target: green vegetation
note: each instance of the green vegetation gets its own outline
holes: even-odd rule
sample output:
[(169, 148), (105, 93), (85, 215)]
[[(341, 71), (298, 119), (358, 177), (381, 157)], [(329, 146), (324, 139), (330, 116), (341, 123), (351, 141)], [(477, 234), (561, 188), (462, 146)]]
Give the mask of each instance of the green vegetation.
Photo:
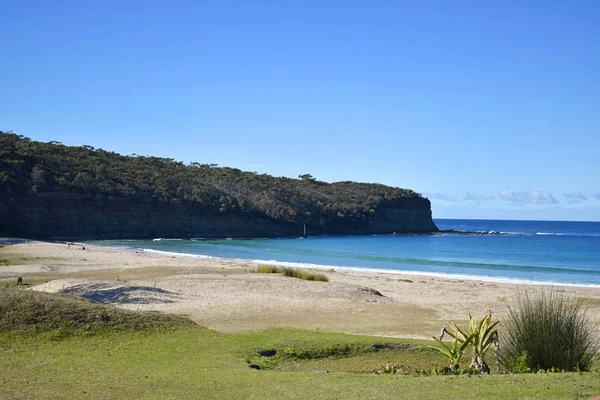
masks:
[(256, 273), (271, 274), (275, 274), (282, 273), (282, 269), (281, 267), (266, 265), (260, 265), (255, 271)]
[(292, 268), (284, 268), (283, 273), (284, 276), (297, 278), (299, 279), (311, 281), (318, 281), (327, 282), (328, 278), (324, 274), (314, 273), (309, 272), (296, 269)]
[(292, 268), (272, 266), (267, 266), (263, 265), (258, 267), (255, 271), (257, 273), (263, 273), (267, 274), (280, 273), (288, 277), (292, 277), (304, 280), (313, 281), (317, 281), (328, 282), (328, 278), (324, 274), (318, 273), (314, 273), (296, 269)]
[[(0, 378), (2, 385), (0, 396), (4, 399), (35, 399), (44, 398), (63, 399), (86, 398), (119, 399), (176, 399), (187, 398), (220, 399), (238, 398), (251, 399), (292, 399), (303, 398), (326, 399), (460, 399), (469, 398), (492, 399), (585, 399), (600, 393), (600, 372), (514, 375), (432, 375), (427, 371), (447, 364), (441, 353), (426, 347), (424, 341), (405, 339), (384, 339), (401, 346), (397, 349), (374, 350), (372, 344), (383, 340), (373, 337), (288, 329), (271, 329), (266, 331), (231, 334), (222, 334), (161, 314), (124, 312), (122, 322), (113, 324), (85, 316), (89, 313), (108, 312), (109, 308), (70, 297), (18, 290), (1, 291), (3, 305), (11, 297), (10, 306), (4, 306), (1, 312), (54, 316), (40, 324), (45, 327), (39, 331), (25, 329), (29, 334), (23, 335), (22, 323), (14, 317), (0, 329), (0, 346), (3, 356)], [(49, 335), (67, 322), (71, 327), (72, 335)], [(264, 350), (278, 349), (273, 357), (262, 356)], [(146, 318), (167, 318), (156, 325)], [(249, 369), (249, 363), (256, 363), (262, 370)], [(144, 320), (143, 326), (132, 322), (131, 318)], [(31, 298), (13, 297), (31, 294)], [(382, 373), (386, 368), (396, 373)], [(53, 302), (54, 307), (40, 305)], [(97, 328), (88, 329), (89, 323)]]
[(459, 342), (459, 336), (456, 332), (451, 346), (446, 345), (441, 338), (433, 337), (435, 345), (430, 347), (438, 351), (442, 354), (448, 358), (449, 363), (449, 370), (453, 371), (457, 371), (460, 367), (459, 363), (466, 349), (471, 343), (474, 337), (473, 335), (469, 335), (465, 340)]
[(594, 329), (581, 306), (581, 301), (570, 297), (554, 289), (537, 291), (523, 290), (519, 291), (515, 306), (509, 308), (509, 315), (505, 325), (505, 332), (500, 354), (501, 362), (506, 370), (514, 372), (524, 372), (544, 370), (549, 371), (589, 371), (591, 367), (598, 348), (594, 338)]
[(13, 245), (7, 245), (3, 246), (0, 246), (0, 264), (5, 266), (14, 265), (26, 265), (30, 264), (51, 263), (57, 262), (66, 260), (63, 258), (46, 256), (42, 257), (38, 256), (27, 256), (16, 250), (15, 251)]
[(490, 369), (484, 358), (492, 345), (498, 345), (498, 332), (494, 328), (499, 322), (491, 323), (491, 312), (490, 312), (479, 322), (469, 314), (469, 325), (468, 330), (459, 327), (453, 322), (449, 322), (450, 331), (444, 328), (442, 333), (447, 333), (461, 344), (468, 342), (472, 351), (471, 363), (469, 367), (479, 371), (489, 373)]
[[(23, 199), (47, 199), (62, 198), (94, 201), (118, 199), (134, 204), (156, 207), (167, 204), (179, 210), (194, 210), (202, 215), (235, 215), (245, 220), (264, 221), (298, 225), (306, 224), (311, 234), (329, 232), (352, 232), (368, 229), (378, 216), (385, 218), (387, 208), (430, 210), (430, 202), (414, 191), (375, 184), (348, 182), (326, 183), (317, 180), (309, 174), (300, 175), (299, 180), (241, 171), (237, 169), (193, 162), (188, 165), (171, 159), (137, 155), (126, 156), (89, 146), (71, 147), (55, 142), (43, 143), (13, 133), (0, 131), (0, 218), (11, 219), (18, 204)], [(436, 231), (434, 223), (426, 220), (421, 229), (425, 231)]]

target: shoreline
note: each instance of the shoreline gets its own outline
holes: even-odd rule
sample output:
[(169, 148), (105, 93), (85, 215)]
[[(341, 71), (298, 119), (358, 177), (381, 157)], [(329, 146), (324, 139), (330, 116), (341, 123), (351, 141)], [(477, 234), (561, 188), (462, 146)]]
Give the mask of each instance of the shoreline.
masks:
[[(269, 263), (263, 261), (182, 255), (178, 253), (163, 254), (84, 243), (67, 249), (64, 244), (44, 242), (29, 242), (0, 247), (0, 258), (9, 259), (9, 265), (0, 268), (0, 282), (14, 284), (18, 275), (31, 284), (32, 290), (73, 294), (114, 306), (136, 310), (159, 311), (186, 316), (200, 325), (223, 332), (260, 330), (272, 327), (289, 327), (371, 335), (431, 338), (447, 320), (464, 321), (469, 312), (477, 316), (483, 315), (490, 310), (500, 319), (512, 303), (518, 288), (533, 286), (504, 282), (464, 279), (454, 276), (443, 277), (399, 271), (383, 271), (337, 267), (301, 268), (315, 269), (327, 276), (330, 282), (313, 282), (271, 274), (254, 273), (257, 267)], [(556, 284), (538, 284), (534, 288), (552, 288), (583, 300), (594, 323), (600, 326), (600, 287), (581, 287)], [(86, 251), (79, 249), (85, 244)]]
[[(395, 269), (375, 268), (337, 264), (321, 264), (305, 262), (288, 261), (269, 259), (239, 258), (169, 251), (142, 247), (135, 247), (92, 242), (86, 242), (91, 246), (140, 251), (161, 255), (203, 259), (207, 259), (236, 262), (252, 263), (300, 269), (332, 270), (362, 273), (368, 273), (395, 274), (444, 279), (454, 279), (480, 282), (536, 286), (561, 286), (600, 289), (600, 283), (566, 282), (562, 281), (527, 279), (523, 278), (457, 273), (433, 272), (408, 269)], [(163, 238), (156, 238), (151, 240), (118, 240), (118, 242), (137, 242), (184, 241), (194, 241), (200, 239), (191, 239), (179, 238), (175, 239)], [(500, 235), (514, 235), (514, 233), (501, 232), (488, 233), (493, 236)], [(222, 240), (239, 240), (237, 239), (218, 239)], [(262, 240), (260, 239), (244, 239), (248, 240)], [(291, 238), (287, 240), (299, 239)]]
[[(332, 265), (271, 260), (253, 259), (247, 259), (224, 257), (187, 253), (171, 252), (152, 249), (141, 248), (137, 250), (147, 253), (168, 256), (203, 259), (204, 260), (216, 260), (224, 262), (239, 263), (253, 263), (257, 265), (268, 265), (301, 269), (312, 269), (322, 271), (334, 271), (338, 272), (342, 271), (352, 273), (372, 273), (396, 275), (409, 275), (418, 278), (424, 278), (455, 279), (457, 280), (503, 284), (542, 286), (557, 286), (600, 289), (600, 284), (589, 284), (547, 281), (526, 280), (477, 275), (471, 275), (431, 272), (408, 270), (400, 270), (369, 268), (338, 265)], [(130, 251), (135, 249), (122, 248)], [(105, 246), (110, 249), (113, 246)]]

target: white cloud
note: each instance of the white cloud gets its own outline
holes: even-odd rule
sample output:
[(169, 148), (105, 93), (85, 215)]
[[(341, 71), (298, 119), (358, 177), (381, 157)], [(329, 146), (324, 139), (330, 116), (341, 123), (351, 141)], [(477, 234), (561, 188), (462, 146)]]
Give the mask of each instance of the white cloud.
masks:
[(466, 201), (480, 203), (486, 201), (490, 201), (496, 198), (492, 195), (477, 195), (469, 192), (467, 193), (466, 193), (463, 199), (464, 200)]
[(588, 198), (586, 195), (580, 192), (577, 192), (573, 193), (565, 193), (563, 196), (567, 198), (567, 202), (570, 204), (574, 204), (583, 202), (587, 200)]
[(558, 204), (559, 202), (552, 194), (548, 192), (543, 189), (536, 189), (534, 190), (521, 192), (517, 192), (510, 190), (506, 190), (501, 192), (499, 196), (503, 200), (507, 201), (513, 205), (538, 204)]
[(593, 197), (599, 200), (600, 200), (600, 193), (596, 193), (592, 195)]
[(446, 193), (435, 192), (437, 193), (425, 193), (426, 197), (432, 200), (439, 200), (447, 202), (455, 202), (459, 199), (455, 196), (450, 195)]

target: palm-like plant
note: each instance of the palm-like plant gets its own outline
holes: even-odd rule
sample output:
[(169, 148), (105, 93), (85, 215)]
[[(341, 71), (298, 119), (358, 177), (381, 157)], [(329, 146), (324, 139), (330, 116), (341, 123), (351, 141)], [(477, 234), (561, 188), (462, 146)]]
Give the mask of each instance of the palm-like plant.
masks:
[(473, 338), (472, 335), (467, 338), (467, 340), (461, 342), (458, 337), (458, 335), (454, 335), (454, 340), (452, 346), (446, 345), (442, 340), (445, 327), (440, 338), (433, 337), (435, 342), (435, 346), (428, 346), (436, 350), (437, 350), (448, 358), (450, 362), (449, 368), (454, 371), (459, 369), (459, 363), (462, 356), (465, 350), (470, 343)]
[(489, 367), (485, 360), (485, 356), (487, 352), (492, 345), (497, 346), (498, 340), (498, 332), (494, 328), (499, 322), (491, 323), (491, 312), (490, 312), (479, 322), (469, 314), (469, 330), (462, 329), (453, 322), (449, 322), (448, 325), (454, 332), (449, 331), (444, 328), (443, 332), (447, 333), (460, 343), (463, 344), (468, 342), (471, 346), (472, 350), (472, 357), (470, 367), (474, 368), (482, 372), (490, 373)]

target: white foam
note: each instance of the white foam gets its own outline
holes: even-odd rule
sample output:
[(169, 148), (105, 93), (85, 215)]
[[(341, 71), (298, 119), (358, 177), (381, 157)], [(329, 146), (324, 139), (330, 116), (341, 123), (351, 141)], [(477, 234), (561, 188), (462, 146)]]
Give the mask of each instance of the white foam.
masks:
[(184, 257), (188, 258), (209, 259), (219, 259), (219, 257), (216, 257), (204, 255), (200, 255), (187, 253), (169, 252), (150, 249), (141, 249), (143, 252), (162, 255), (173, 256)]
[(475, 275), (453, 274), (407, 270), (393, 270), (342, 266), (287, 262), (272, 260), (251, 260), (252, 263), (278, 266), (292, 268), (305, 268), (325, 270), (331, 270), (353, 272), (360, 272), (389, 274), (402, 275), (423, 276), (437, 278), (454, 279), (495, 283), (521, 284), (534, 285), (544, 285), (567, 286), (579, 287), (600, 288), (600, 284), (586, 284), (566, 283), (554, 281), (540, 281), (512, 278), (508, 278), (484, 276)]

